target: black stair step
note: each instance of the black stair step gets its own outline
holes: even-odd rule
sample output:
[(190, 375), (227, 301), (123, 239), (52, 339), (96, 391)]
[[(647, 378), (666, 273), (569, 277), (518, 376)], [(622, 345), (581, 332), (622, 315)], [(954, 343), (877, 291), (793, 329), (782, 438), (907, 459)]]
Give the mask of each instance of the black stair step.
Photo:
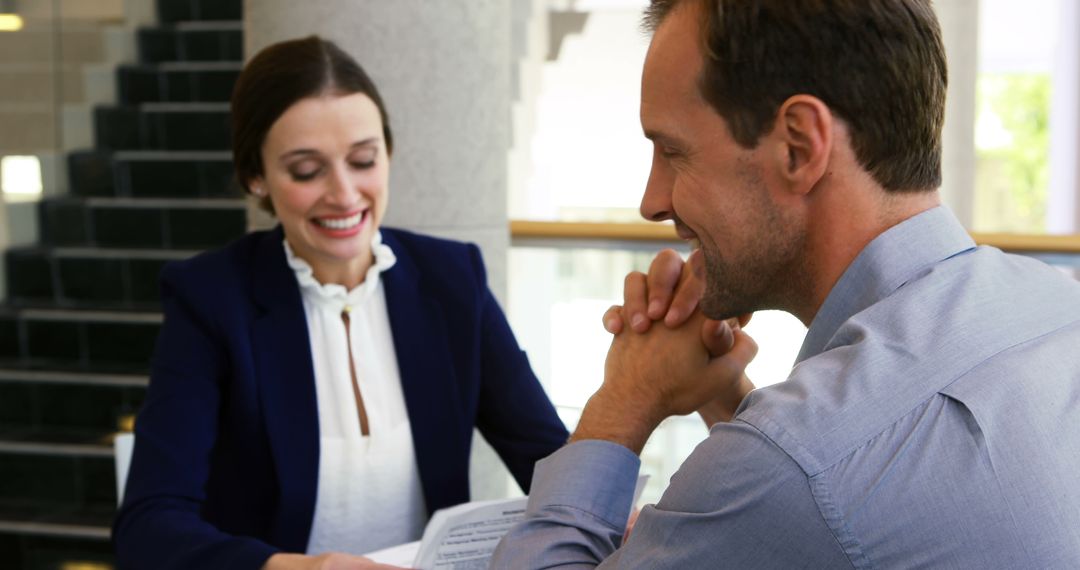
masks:
[(240, 0), (157, 0), (157, 11), (160, 22), (175, 22), (199, 20), (204, 21), (233, 20), (242, 20), (243, 16), (242, 7), (244, 3)]
[(169, 63), (153, 65), (128, 65), (119, 67), (117, 75), (118, 97), (122, 104), (133, 104), (163, 102), (228, 102), (242, 66), (239, 62), (224, 62), (220, 63)]
[(243, 195), (234, 179), (234, 171), (231, 160), (231, 153), (224, 151), (81, 151), (68, 154), (70, 186), (73, 195), (93, 197), (176, 198), (239, 198)]
[(15, 532), (47, 536), (76, 536), (95, 539), (108, 539), (109, 528), (116, 513), (116, 505), (85, 507), (56, 507), (46, 508), (31, 506), (20, 500), (15, 502), (7, 501), (0, 501), (0, 532), (5, 533)]
[(35, 255), (29, 251), (16, 249), (8, 249), (4, 254), (8, 289), (8, 298), (23, 301), (33, 300), (44, 301), (53, 299), (56, 295), (56, 286), (53, 280), (54, 270), (51, 260), (43, 256)]
[(242, 22), (237, 19), (233, 21), (198, 23), (185, 23), (152, 28), (143, 28), (137, 31), (137, 42), (140, 62), (146, 64), (173, 62), (243, 62), (243, 37)]
[(0, 425), (15, 426), (41, 431), (46, 430), (65, 434), (73, 430), (99, 430), (104, 432), (130, 428), (131, 421), (145, 397), (148, 380), (146, 375), (66, 372), (57, 370), (37, 371), (14, 368), (0, 368)]
[(0, 463), (5, 467), (0, 472), (0, 502), (29, 508), (78, 509), (105, 510), (116, 505), (116, 478), (111, 438), (117, 432), (34, 430), (18, 428), (0, 430)]
[(22, 359), (23, 349), (23, 338), (22, 327), (15, 315), (10, 309), (5, 311), (0, 311), (0, 359), (6, 362), (17, 362)]
[(28, 507), (16, 505), (6, 505), (0, 502), (0, 558), (3, 562), (3, 568), (31, 570), (106, 570), (112, 568), (114, 559), (111, 544), (109, 540), (111, 521), (115, 514), (115, 507), (78, 508), (70, 507)]
[(112, 444), (113, 430), (32, 429), (20, 427), (0, 427), (0, 494), (0, 557), (4, 567), (67, 570), (74, 568), (111, 568), (113, 557), (109, 540), (111, 523), (116, 511), (116, 476)]
[(74, 457), (113, 458), (113, 438), (118, 430), (114, 427), (103, 429), (88, 429), (53, 427), (35, 427), (0, 425), (0, 454), (29, 455), (40, 455), (52, 457)]
[[(63, 373), (77, 374), (100, 375), (104, 377), (116, 376), (121, 377), (146, 377), (149, 373), (149, 359), (139, 363), (87, 363), (79, 361), (40, 361), (24, 360), (17, 357), (0, 357), (0, 368), (7, 370), (20, 370), (53, 374)], [(3, 318), (0, 318), (0, 326), (3, 326)], [(18, 328), (17, 322), (14, 328)]]
[(58, 370), (80, 370), (107, 373), (146, 373), (161, 321), (160, 313), (139, 311), (103, 311), (48, 309), (31, 309), (8, 306), (0, 309), (0, 366), (7, 368)]
[(242, 236), (246, 230), (246, 206), (244, 201), (232, 199), (205, 200), (193, 199), (56, 198), (43, 201), (39, 206), (39, 225), (42, 245), (51, 246), (93, 246), (140, 249), (172, 249), (195, 250), (219, 246)]
[(97, 107), (94, 111), (95, 146), (99, 149), (122, 150), (225, 150), (231, 149), (229, 127), (229, 112), (227, 103), (148, 103), (136, 106), (112, 107)]
[[(156, 301), (137, 302), (127, 301), (77, 301), (67, 300), (60, 302), (53, 299), (9, 298), (4, 301), (7, 307), (25, 310), (64, 310), (87, 311), (124, 312), (134, 311), (138, 312), (151, 313), (160, 310), (160, 303)], [(4, 359), (0, 356), (0, 365), (3, 365)]]
[(0, 382), (11, 383), (21, 383), (39, 385), (53, 385), (95, 387), (122, 389), (144, 389), (148, 386), (149, 378), (146, 374), (89, 372), (84, 370), (43, 369), (14, 366), (0, 362)]
[(111, 544), (107, 539), (95, 538), (86, 539), (77, 536), (55, 535), (51, 533), (44, 534), (8, 533), (3, 531), (5, 525), (0, 520), (0, 557), (6, 562), (5, 568), (25, 570), (111, 570), (115, 568)]
[(31, 246), (11, 249), (6, 252), (9, 302), (15, 305), (34, 306), (86, 307), (91, 308), (104, 304), (113, 307), (153, 307), (158, 299), (158, 276), (166, 262), (192, 257), (197, 252), (182, 250), (119, 250), (95, 248), (56, 248)]

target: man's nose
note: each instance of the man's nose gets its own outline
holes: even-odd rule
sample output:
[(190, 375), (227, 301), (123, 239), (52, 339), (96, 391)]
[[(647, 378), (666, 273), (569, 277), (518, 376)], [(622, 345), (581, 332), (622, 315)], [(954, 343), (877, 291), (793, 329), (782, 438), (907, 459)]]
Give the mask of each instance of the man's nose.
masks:
[(673, 209), (671, 203), (671, 181), (654, 166), (650, 174), (642, 199), (639, 210), (642, 217), (650, 221), (661, 221), (673, 218)]

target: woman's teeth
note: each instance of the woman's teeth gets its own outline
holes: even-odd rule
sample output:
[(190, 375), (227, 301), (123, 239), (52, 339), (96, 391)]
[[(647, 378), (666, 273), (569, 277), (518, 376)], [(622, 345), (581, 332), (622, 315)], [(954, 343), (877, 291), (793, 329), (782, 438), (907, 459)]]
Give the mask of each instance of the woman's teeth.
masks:
[(696, 238), (691, 238), (693, 239), (688, 240), (688, 242), (691, 248), (691, 250), (696, 250), (701, 248), (701, 244), (700, 239)]
[(361, 212), (351, 216), (344, 218), (324, 219), (326, 218), (316, 218), (315, 222), (322, 227), (335, 230), (346, 230), (358, 225), (363, 218), (364, 212)]

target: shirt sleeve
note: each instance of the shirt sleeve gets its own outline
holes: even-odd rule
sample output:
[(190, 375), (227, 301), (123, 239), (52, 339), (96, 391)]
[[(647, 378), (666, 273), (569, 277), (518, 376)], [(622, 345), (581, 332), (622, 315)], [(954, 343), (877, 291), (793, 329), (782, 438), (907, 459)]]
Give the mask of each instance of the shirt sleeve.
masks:
[(583, 440), (568, 445), (549, 457), (537, 463), (524, 521), (513, 528), (502, 540), (492, 559), (492, 568), (593, 567), (619, 547), (629, 513), (640, 461), (630, 450), (620, 445), (600, 440)]
[(620, 541), (629, 509), (639, 461), (629, 450), (608, 442), (584, 441), (572, 444), (538, 465), (525, 520), (507, 534), (496, 553), (493, 568), (688, 568), (711, 567), (750, 568), (844, 568), (853, 566), (821, 515), (806, 473), (786, 454), (753, 427), (741, 422), (718, 424), (678, 470), (658, 504), (643, 508), (630, 539), (622, 546)]

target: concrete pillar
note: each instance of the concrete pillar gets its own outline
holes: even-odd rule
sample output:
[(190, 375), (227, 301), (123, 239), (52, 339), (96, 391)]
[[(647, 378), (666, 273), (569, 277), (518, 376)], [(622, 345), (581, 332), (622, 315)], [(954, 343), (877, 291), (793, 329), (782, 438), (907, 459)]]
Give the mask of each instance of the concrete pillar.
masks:
[[(395, 150), (391, 165), (390, 200), (386, 224), (479, 244), (483, 252), (492, 289), (501, 300), (506, 300), (506, 273), (509, 238), (507, 211), (508, 167), (511, 138), (511, 3), (501, 0), (470, 0), (466, 2), (433, 2), (429, 0), (246, 0), (244, 8), (245, 53), (248, 57), (271, 43), (316, 34), (333, 41), (356, 58), (376, 82), (385, 101), (395, 137)], [(507, 474), (490, 448), (477, 437), (472, 470), (473, 498), (505, 497), (509, 488)]]
[(934, 5), (942, 30), (948, 62), (949, 79), (945, 123), (943, 133), (943, 183), (941, 189), (942, 198), (966, 227), (972, 228), (974, 213), (976, 155), (975, 151), (976, 83), (978, 71), (978, 0), (935, 0)]

